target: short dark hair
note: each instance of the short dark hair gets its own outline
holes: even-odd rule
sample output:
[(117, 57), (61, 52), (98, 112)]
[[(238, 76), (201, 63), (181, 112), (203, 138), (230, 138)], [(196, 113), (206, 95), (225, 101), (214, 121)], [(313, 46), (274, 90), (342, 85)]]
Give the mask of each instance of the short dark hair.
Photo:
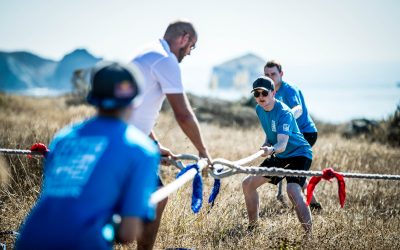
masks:
[(270, 68), (277, 67), (277, 68), (280, 74), (282, 71), (282, 67), (280, 63), (275, 60), (271, 60), (269, 61), (268, 61), (264, 67), (264, 69), (266, 68)]
[(193, 37), (196, 37), (197, 39), (197, 34), (193, 24), (188, 21), (185, 21), (179, 20), (169, 24), (165, 32), (164, 37), (166, 39), (173, 39), (178, 38), (178, 37), (183, 35), (188, 34)]

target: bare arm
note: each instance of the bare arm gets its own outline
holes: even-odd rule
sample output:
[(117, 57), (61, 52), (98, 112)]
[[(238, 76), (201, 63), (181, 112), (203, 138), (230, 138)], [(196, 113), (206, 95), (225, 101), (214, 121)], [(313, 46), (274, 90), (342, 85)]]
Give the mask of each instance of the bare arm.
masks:
[(298, 106), (294, 106), (291, 110), (294, 115), (295, 119), (297, 119), (302, 115), (303, 111), (301, 105), (296, 105)]
[(289, 136), (284, 134), (278, 134), (277, 137), (277, 142), (275, 145), (271, 146), (264, 146), (259, 149), (265, 150), (264, 151), (263, 157), (264, 156), (272, 155), (274, 153), (280, 153), (285, 151), (289, 138)]
[(166, 95), (175, 116), (175, 118), (182, 130), (189, 138), (193, 144), (199, 152), (199, 156), (207, 158), (211, 161), (208, 151), (204, 143), (198, 121), (185, 94), (183, 92), (178, 94), (168, 94)]
[(134, 241), (140, 238), (143, 230), (143, 226), (142, 222), (139, 218), (133, 217), (123, 217), (121, 221), (121, 223), (118, 229), (117, 236), (117, 242), (124, 244), (132, 243)]
[[(174, 160), (176, 157), (176, 156), (170, 149), (163, 146), (158, 140), (153, 130), (152, 130), (149, 135), (149, 136), (157, 145), (159, 149), (161, 156), (171, 156)], [(165, 165), (167, 165), (166, 162), (161, 162)]]

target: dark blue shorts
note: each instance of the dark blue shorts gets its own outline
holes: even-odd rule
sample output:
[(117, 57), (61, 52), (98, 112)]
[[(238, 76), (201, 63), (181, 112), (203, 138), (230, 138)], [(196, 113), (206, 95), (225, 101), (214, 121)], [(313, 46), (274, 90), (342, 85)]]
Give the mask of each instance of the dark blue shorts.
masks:
[[(274, 155), (269, 158), (265, 159), (260, 165), (260, 167), (274, 167), (295, 170), (303, 170), (308, 171), (311, 166), (312, 160), (308, 158), (303, 156), (299, 156), (287, 158), (279, 158)], [(306, 177), (295, 177), (290, 176), (286, 177), (276, 176), (263, 176), (271, 180), (268, 182), (277, 185), (282, 179), (286, 178), (287, 183), (298, 183), (302, 187), (306, 181)]]

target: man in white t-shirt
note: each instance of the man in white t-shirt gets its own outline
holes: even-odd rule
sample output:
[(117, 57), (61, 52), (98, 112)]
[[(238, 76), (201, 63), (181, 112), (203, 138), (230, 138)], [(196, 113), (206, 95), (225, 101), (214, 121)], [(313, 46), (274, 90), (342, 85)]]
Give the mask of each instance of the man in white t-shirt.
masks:
[[(134, 125), (151, 138), (158, 144), (162, 156), (175, 156), (172, 151), (159, 143), (153, 129), (164, 99), (167, 99), (174, 113), (175, 118), (182, 130), (191, 141), (198, 151), (200, 157), (206, 158), (211, 162), (210, 156), (204, 143), (198, 121), (186, 96), (182, 82), (179, 64), (195, 47), (197, 40), (197, 34), (192, 23), (185, 21), (177, 21), (172, 23), (168, 26), (163, 38), (150, 46), (134, 57), (132, 61), (142, 72), (145, 79), (144, 89), (141, 104), (134, 110), (130, 119), (130, 123)], [(138, 249), (152, 249), (155, 241), (162, 214), (168, 200), (166, 199), (157, 204), (157, 216), (155, 221), (145, 225), (145, 227), (142, 239), (138, 241)], [(160, 186), (162, 186), (161, 179)]]

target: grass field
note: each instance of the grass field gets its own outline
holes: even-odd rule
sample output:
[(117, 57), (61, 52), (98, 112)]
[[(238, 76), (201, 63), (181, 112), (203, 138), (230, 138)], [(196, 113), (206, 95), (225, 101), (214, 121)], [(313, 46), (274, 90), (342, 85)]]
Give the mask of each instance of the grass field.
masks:
[[(308, 240), (303, 240), (303, 231), (292, 208), (283, 208), (275, 199), (276, 186), (263, 185), (259, 190), (261, 201), (260, 227), (251, 233), (247, 231), (247, 215), (241, 188), (241, 180), (246, 176), (237, 175), (222, 180), (221, 190), (214, 207), (210, 210), (206, 203), (214, 180), (209, 177), (204, 179), (204, 204), (199, 214), (195, 215), (190, 210), (191, 184), (188, 184), (170, 197), (155, 246), (156, 249), (176, 248), (213, 249), (400, 249), (400, 181), (346, 179), (347, 197), (345, 207), (341, 209), (338, 200), (336, 182), (322, 182), (317, 186), (316, 194), (323, 206), (323, 212), (313, 213), (314, 237)], [(95, 110), (85, 105), (66, 105), (65, 97), (53, 99), (38, 99), (0, 95), (0, 124), (1, 130), (0, 147), (27, 149), (34, 143), (41, 142), (48, 144), (55, 132), (68, 123), (83, 119), (93, 114)], [(383, 144), (373, 143), (360, 139), (345, 139), (336, 133), (321, 133), (314, 148), (313, 171), (331, 167), (338, 171), (347, 172), (390, 174), (400, 174), (400, 149)], [(2, 185), (0, 192), (0, 231), (17, 229), (35, 202), (40, 191), (42, 178), (42, 159), (38, 158), (29, 159), (21, 155), (0, 156), (0, 174)], [(249, 127), (222, 127), (218, 125), (201, 123), (203, 133), (212, 157), (233, 160), (241, 159), (256, 152), (264, 139), (264, 134), (259, 126)], [(156, 127), (156, 131), (161, 142), (177, 153), (196, 153), (189, 141), (182, 133), (173, 119), (171, 113), (162, 113)], [(165, 183), (171, 182), (178, 171), (174, 167), (161, 166), (162, 176)], [(0, 236), (0, 241), (12, 244), (13, 240), (10, 236)], [(134, 245), (128, 247), (116, 246), (117, 249), (132, 249)], [(4, 168), (10, 173), (6, 182)], [(251, 164), (257, 165), (261, 159)]]

